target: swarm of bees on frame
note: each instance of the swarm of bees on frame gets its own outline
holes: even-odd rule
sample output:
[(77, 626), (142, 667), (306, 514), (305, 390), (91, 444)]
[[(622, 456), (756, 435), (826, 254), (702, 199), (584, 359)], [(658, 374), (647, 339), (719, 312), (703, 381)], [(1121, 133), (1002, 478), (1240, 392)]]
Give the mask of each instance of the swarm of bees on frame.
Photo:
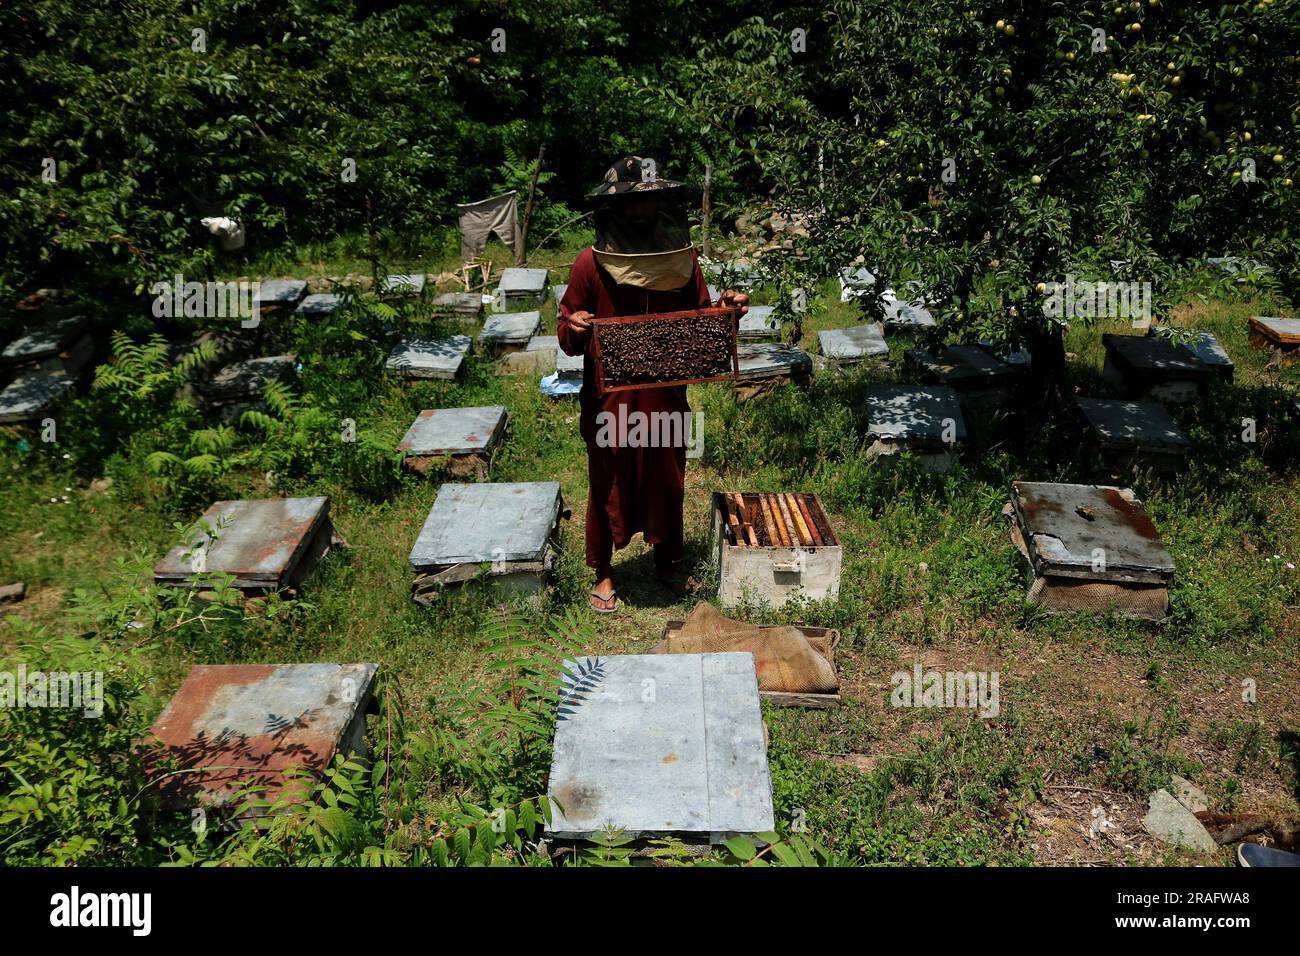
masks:
[(694, 316), (639, 322), (616, 323), (598, 326), (605, 387), (713, 378), (733, 373), (734, 318), (731, 314)]

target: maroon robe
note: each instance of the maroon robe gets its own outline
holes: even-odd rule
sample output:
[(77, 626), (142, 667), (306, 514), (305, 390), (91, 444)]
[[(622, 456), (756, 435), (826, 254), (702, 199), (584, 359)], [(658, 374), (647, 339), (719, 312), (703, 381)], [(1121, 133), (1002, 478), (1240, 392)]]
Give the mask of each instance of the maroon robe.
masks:
[(597, 444), (598, 414), (605, 411), (617, 416), (637, 411), (650, 415), (656, 412), (690, 413), (685, 386), (638, 389), (597, 396), (594, 362), (586, 353), (591, 336), (579, 336), (571, 330), (567, 316), (583, 310), (598, 318), (668, 312), (704, 308), (711, 305), (707, 284), (695, 255), (693, 277), (681, 290), (655, 291), (617, 283), (597, 262), (590, 247), (579, 254), (572, 267), (566, 292), (558, 307), (557, 331), (560, 347), (569, 355), (585, 354), (583, 385), (580, 394), (580, 432), (588, 448), (589, 493), (586, 518), (586, 564), (596, 570), (598, 580), (610, 575), (613, 549), (625, 547), (638, 531), (655, 547), (656, 563), (660, 570), (683, 557), (683, 508), (686, 448), (601, 447)]

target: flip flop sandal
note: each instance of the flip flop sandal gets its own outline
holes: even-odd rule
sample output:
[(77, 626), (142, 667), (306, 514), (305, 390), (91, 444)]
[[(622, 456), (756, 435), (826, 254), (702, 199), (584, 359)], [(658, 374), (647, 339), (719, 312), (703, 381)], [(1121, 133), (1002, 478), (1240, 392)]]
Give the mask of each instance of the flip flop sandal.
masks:
[(619, 602), (616, 590), (612, 590), (607, 594), (602, 594), (594, 589), (590, 592), (590, 596), (597, 598), (603, 601), (614, 600), (613, 606), (607, 608), (597, 607), (594, 603), (590, 604), (592, 610), (598, 613), (605, 614), (614, 613), (618, 608)]

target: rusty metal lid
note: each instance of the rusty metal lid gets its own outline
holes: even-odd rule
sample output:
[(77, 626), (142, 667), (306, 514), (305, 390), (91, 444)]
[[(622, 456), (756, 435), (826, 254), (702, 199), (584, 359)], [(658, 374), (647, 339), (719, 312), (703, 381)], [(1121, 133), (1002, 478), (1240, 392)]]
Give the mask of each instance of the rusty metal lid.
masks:
[(163, 777), (158, 784), (165, 808), (174, 809), (222, 805), (245, 787), (264, 788), (267, 801), (295, 795), (283, 774), (294, 767), (318, 773), (325, 769), (343, 744), (346, 731), (371, 699), (377, 664), (302, 664), (200, 665), (194, 667), (151, 728), (152, 740), (161, 745), (161, 752), (151, 752), (149, 762), (160, 774), (167, 772), (167, 761), (192, 772)]
[(409, 455), (422, 456), (462, 455), (486, 452), (498, 439), (506, 426), (507, 412), (503, 406), (488, 406), (445, 409), (422, 410), (397, 447)]
[(1192, 443), (1173, 422), (1160, 403), (1113, 400), (1080, 397), (1075, 400), (1080, 410), (1104, 447), (1127, 448), (1154, 448), (1186, 454)]
[(1018, 481), (1012, 483), (1012, 501), (1036, 574), (1095, 580), (1159, 584), (1168, 584), (1174, 577), (1174, 562), (1140, 501), (1131, 490), (1107, 486)]
[(155, 578), (161, 582), (188, 582), (197, 571), (218, 572), (233, 575), (239, 587), (277, 587), (283, 585), (296, 566), (313, 534), (329, 516), (329, 499), (325, 497), (307, 497), (219, 501), (210, 507), (201, 519), (214, 533), (198, 532), (193, 542), (184, 542), (174, 547), (154, 569)]

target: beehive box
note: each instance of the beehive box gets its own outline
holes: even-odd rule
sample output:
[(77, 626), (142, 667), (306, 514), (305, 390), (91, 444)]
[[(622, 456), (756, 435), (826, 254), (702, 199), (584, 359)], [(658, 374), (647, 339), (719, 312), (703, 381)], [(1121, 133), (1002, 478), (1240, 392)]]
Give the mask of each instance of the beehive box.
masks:
[(503, 271), (498, 286), (497, 295), (501, 308), (507, 312), (520, 312), (539, 308), (546, 300), (548, 271), (544, 269), (535, 269), (511, 267)]
[(298, 804), (310, 796), (310, 786), (338, 755), (366, 757), (365, 716), (373, 707), (376, 664), (285, 664), (195, 665), (152, 727), (147, 762), (157, 773), (162, 806), (168, 810), (228, 809), (236, 819), (264, 816), (274, 803)]
[(1106, 486), (1013, 481), (1011, 499), (1005, 512), (1010, 520), (1013, 542), (1029, 564), (1028, 600), (1053, 613), (1114, 613), (1128, 618), (1160, 620), (1168, 613), (1168, 590), (1174, 578), (1174, 563), (1139, 499), (1128, 489)]
[(449, 292), (436, 295), (432, 301), (433, 311), (437, 314), (444, 314), (463, 321), (476, 321), (482, 314), (484, 306), (481, 293)]
[(75, 389), (75, 380), (58, 374), (44, 371), (25, 371), (16, 376), (13, 381), (0, 390), (0, 425), (19, 425), (37, 422), (51, 415), (56, 409), (61, 401)]
[(257, 293), (254, 298), (254, 303), (260, 315), (289, 310), (296, 306), (306, 293), (307, 284), (305, 280), (288, 278), (260, 279)]
[(176, 545), (153, 570), (156, 584), (188, 588), (208, 586), (195, 575), (219, 573), (233, 576), (233, 587), (252, 593), (298, 587), (336, 541), (330, 516), (330, 505), (328, 497), (308, 497), (218, 501), (204, 513), (192, 539)]
[(738, 399), (745, 399), (766, 393), (787, 382), (805, 383), (812, 375), (812, 360), (810, 355), (795, 345), (779, 343), (756, 343), (750, 342), (737, 346), (738, 376), (734, 391)]
[(538, 374), (545, 375), (555, 371), (557, 355), (559, 351), (558, 337), (538, 334), (531, 337), (523, 349), (505, 354), (498, 366), (498, 374)]
[(315, 293), (305, 297), (297, 306), (296, 313), (308, 317), (320, 317), (332, 314), (340, 307), (342, 300), (340, 295), (332, 293)]
[(1226, 257), (1206, 257), (1206, 263), (1216, 270), (1226, 275), (1235, 276), (1240, 274), (1270, 271), (1263, 264), (1256, 260), (1233, 256)]
[(886, 295), (884, 304), (885, 312), (883, 321), (886, 329), (923, 329), (936, 327), (936, 320), (922, 302), (908, 302)]
[(779, 607), (795, 596), (817, 600), (838, 598), (843, 550), (816, 495), (799, 493), (717, 492), (713, 494), (712, 532), (719, 575), (719, 602), (723, 608), (749, 603)]
[(540, 311), (522, 312), (493, 313), (487, 319), (481, 331), (478, 339), (485, 352), (490, 355), (500, 355), (525, 349), (529, 341), (539, 330), (541, 326)]
[(750, 306), (747, 313), (741, 316), (737, 331), (737, 340), (743, 342), (779, 341), (781, 332), (781, 323), (775, 316), (775, 306)]
[(384, 277), (380, 285), (380, 295), (394, 297), (419, 296), (423, 294), (426, 284), (426, 276), (423, 272), (414, 274), (394, 274)]
[(438, 339), (418, 337), (406, 337), (392, 350), (386, 362), (386, 368), (404, 378), (417, 379), (454, 380), (472, 343), (468, 335), (453, 335)]
[(205, 383), (200, 386), (200, 392), (207, 401), (219, 410), (223, 420), (231, 420), (237, 417), (244, 411), (261, 405), (265, 388), (270, 382), (282, 380), (292, 372), (297, 360), (292, 354), (256, 358), (233, 363), (223, 367)]
[(591, 656), (565, 662), (564, 688), (558, 710), (548, 791), (553, 813), (545, 832), (557, 840), (591, 840), (613, 827), (632, 840), (672, 834), (718, 843), (734, 835), (768, 833), (774, 827), (771, 785), (753, 655), (746, 653)]
[(1215, 374), (1228, 382), (1232, 382), (1234, 375), (1234, 363), (1214, 334), (1206, 331), (1178, 329), (1167, 326), (1152, 325), (1147, 332), (1147, 336), (1165, 339), (1181, 348), (1188, 350)]
[(863, 416), (868, 436), (873, 441), (866, 454), (869, 462), (889, 463), (904, 452), (912, 454), (924, 470), (941, 472), (952, 469), (956, 454), (968, 438), (958, 394), (949, 386), (914, 386), (883, 384), (869, 387), (866, 391)]
[(1075, 400), (1090, 430), (1091, 467), (1098, 473), (1116, 475), (1131, 471), (1149, 471), (1162, 476), (1173, 476), (1185, 467), (1191, 442), (1169, 417), (1164, 407), (1157, 403), (1099, 399), (1079, 397)]
[(399, 444), (398, 450), (404, 452), (404, 466), (419, 474), (425, 474), (434, 466), (447, 459), (451, 475), (482, 480), (487, 478), (493, 456), (507, 428), (508, 411), (501, 406), (422, 410)]
[(1258, 316), (1254, 316), (1249, 319), (1250, 327), (1249, 341), (1254, 347), (1270, 350), (1278, 363), (1285, 365), (1293, 364), (1300, 355), (1300, 319)]
[(889, 349), (882, 326), (876, 322), (847, 328), (825, 330), (818, 333), (819, 346), (822, 356), (837, 365), (846, 365), (857, 364), (870, 358), (888, 355)]
[(93, 355), (93, 342), (89, 330), (89, 320), (83, 315), (70, 315), (44, 321), (8, 344), (0, 355), (0, 363), (19, 369), (52, 373), (65, 378), (76, 378), (85, 368)]
[(859, 297), (868, 289), (875, 285), (876, 279), (874, 274), (864, 267), (849, 266), (841, 269), (839, 273), (839, 282), (841, 290), (841, 301), (848, 301), (853, 298)]
[(590, 353), (594, 361), (596, 385), (602, 394), (641, 388), (676, 386), (699, 382), (735, 380), (737, 367), (736, 314), (734, 309), (711, 308), (644, 315), (594, 319)]
[(910, 369), (921, 381), (951, 387), (958, 393), (964, 412), (975, 414), (999, 410), (1008, 411), (1018, 407), (1016, 399), (1025, 369), (1001, 361), (983, 348), (967, 345), (957, 345), (946, 348), (936, 356), (925, 350), (913, 349), (905, 352), (905, 360)]
[(1124, 398), (1158, 402), (1184, 402), (1194, 400), (1207, 386), (1213, 374), (1210, 368), (1189, 350), (1162, 337), (1104, 334), (1102, 339), (1106, 354), (1102, 378)]
[(531, 594), (541, 590), (559, 553), (559, 522), (563, 509), (559, 482), (530, 482), (474, 484), (443, 484), (408, 559), (416, 575), (412, 596), (418, 604), (431, 604), (440, 588), (476, 579), (486, 563), (490, 580), (509, 592)]

